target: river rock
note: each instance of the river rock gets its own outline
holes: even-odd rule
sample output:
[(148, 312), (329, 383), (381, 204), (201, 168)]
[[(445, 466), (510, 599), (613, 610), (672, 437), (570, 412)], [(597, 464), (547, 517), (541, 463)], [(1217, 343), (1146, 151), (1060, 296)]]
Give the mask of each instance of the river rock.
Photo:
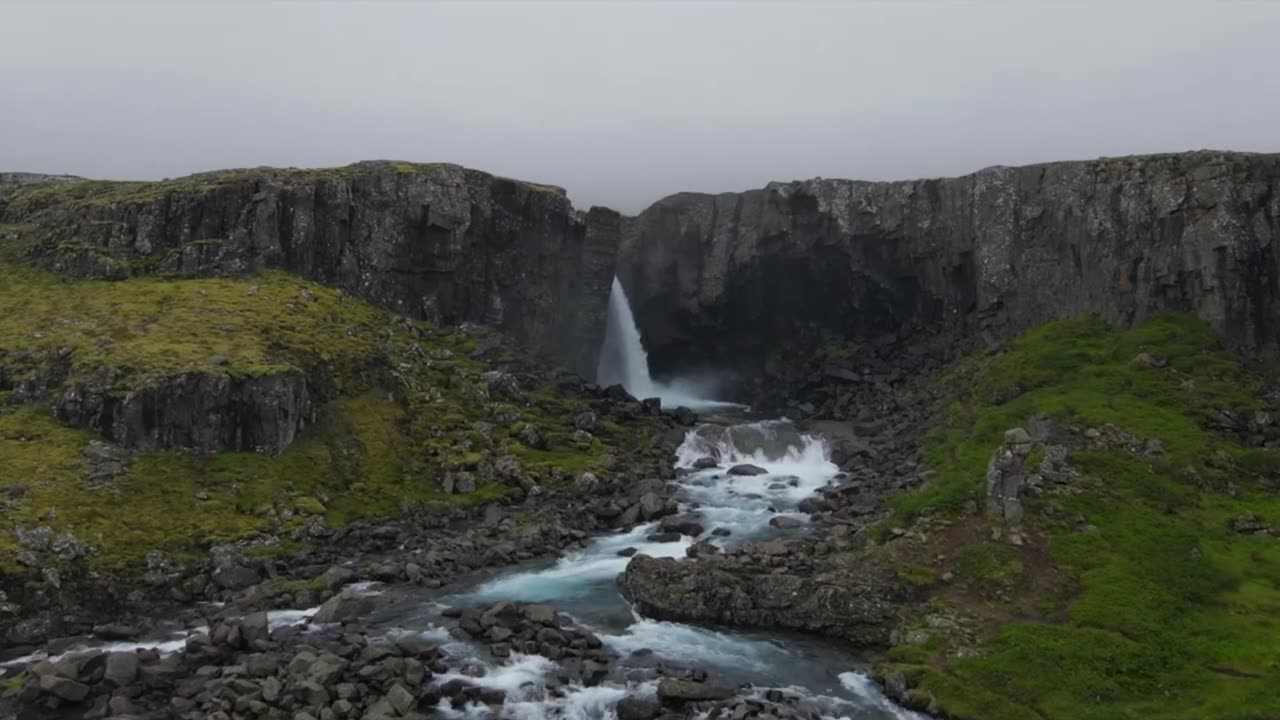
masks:
[(917, 591), (905, 584), (888, 565), (869, 555), (856, 562), (848, 560), (821, 572), (798, 574), (774, 571), (774, 565), (742, 565), (725, 556), (698, 557), (695, 561), (637, 555), (631, 559), (618, 581), (622, 592), (643, 615), (667, 620), (773, 628), (779, 627), (835, 635), (860, 644), (885, 644), (897, 618), (897, 609)]
[(615, 709), (619, 720), (652, 720), (660, 714), (661, 706), (656, 702), (649, 700), (629, 696), (619, 701)]
[(704, 528), (697, 517), (692, 515), (679, 515), (677, 516), (670, 516), (663, 518), (659, 525), (660, 530), (665, 533), (673, 532), (694, 537), (701, 535), (704, 531)]
[(782, 529), (782, 530), (799, 528), (805, 525), (803, 520), (791, 516), (781, 515), (776, 515), (769, 520), (769, 525), (777, 529)]
[(103, 680), (116, 687), (124, 687), (134, 682), (138, 674), (139, 662), (137, 653), (129, 651), (125, 652), (106, 652), (103, 676)]
[(353, 592), (348, 590), (336, 595), (323, 603), (313, 617), (312, 622), (321, 624), (328, 623), (343, 622), (358, 619), (371, 612), (377, 607), (378, 602), (374, 596)]
[(768, 474), (768, 470), (762, 467), (750, 464), (739, 464), (729, 467), (728, 474), (736, 476), (754, 476)]
[(659, 684), (657, 692), (660, 702), (667, 706), (679, 706), (689, 702), (724, 700), (734, 696), (733, 688), (706, 683), (674, 678), (663, 678)]
[(54, 674), (40, 676), (40, 689), (45, 692), (59, 699), (72, 703), (78, 703), (84, 700), (89, 694), (89, 687), (77, 681)]

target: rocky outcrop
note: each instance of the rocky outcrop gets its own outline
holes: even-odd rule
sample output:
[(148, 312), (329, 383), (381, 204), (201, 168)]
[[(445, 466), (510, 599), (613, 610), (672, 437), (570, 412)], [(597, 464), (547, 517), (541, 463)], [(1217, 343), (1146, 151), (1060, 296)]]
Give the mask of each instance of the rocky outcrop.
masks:
[(1275, 247), (1280, 237), (1280, 155), (1204, 152), (991, 168), (963, 177), (903, 182), (866, 182), (826, 179), (770, 184), (764, 189), (716, 195), (682, 193), (660, 200), (627, 225), (618, 267), (654, 371), (670, 373), (699, 365), (757, 371), (777, 347), (852, 341), (880, 345), (908, 335), (1000, 339), (1051, 319), (1095, 311), (1116, 324), (1129, 325), (1164, 310), (1189, 311), (1209, 320), (1238, 351), (1275, 351), (1280, 344), (1280, 274)]
[(636, 555), (618, 580), (624, 594), (643, 615), (669, 620), (809, 631), (841, 637), (861, 645), (874, 646), (886, 644), (897, 617), (897, 605), (909, 599), (909, 590), (893, 575), (874, 561), (854, 562), (845, 567), (799, 553), (797, 546), (778, 540), (742, 546), (725, 555), (701, 555), (689, 561)]
[(52, 403), (56, 417), (70, 425), (95, 430), (112, 440), (132, 448), (145, 449), (187, 448), (205, 452), (228, 450), (277, 454), (287, 448), (299, 431), (314, 418), (315, 410), (305, 377), (297, 372), (236, 379), (225, 374), (194, 372), (162, 378), (126, 392), (117, 392), (105, 383), (79, 382), (63, 389)]
[(118, 183), (10, 174), (0, 180), (0, 225), (22, 229), (0, 234), (0, 242), (20, 246), (31, 257), (69, 277), (117, 279), (142, 274), (190, 276), (233, 275), (279, 267), (347, 291), (402, 314), (443, 323), (482, 322), (501, 327), (532, 348), (589, 377), (602, 339), (620, 227), (619, 214), (602, 208), (576, 212), (561, 189), (501, 178), (453, 165), (369, 162), (327, 170), (252, 169), (210, 173), (157, 183)]

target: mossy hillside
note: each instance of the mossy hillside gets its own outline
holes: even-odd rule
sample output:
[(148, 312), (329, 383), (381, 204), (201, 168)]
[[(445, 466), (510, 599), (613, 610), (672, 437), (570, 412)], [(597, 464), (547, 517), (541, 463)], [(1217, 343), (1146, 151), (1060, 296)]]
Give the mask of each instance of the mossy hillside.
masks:
[(387, 314), (370, 305), (282, 272), (270, 272), (257, 279), (215, 279), (175, 282), (157, 278), (137, 278), (124, 283), (101, 281), (65, 283), (55, 276), (15, 264), (0, 264), (0, 302), (8, 311), (0, 316), (0, 375), (15, 383), (28, 375), (47, 371), (54, 357), (68, 356), (72, 380), (90, 378), (108, 367), (117, 386), (130, 387), (152, 378), (193, 371), (219, 372), (237, 376), (255, 376), (299, 370), (327, 383), (335, 394), (361, 384), (376, 367), (376, 359), (386, 356), (385, 343), (405, 340), (403, 331), (390, 322)]
[[(235, 541), (270, 542), (260, 552), (289, 551), (290, 544), (278, 542), (317, 515), (333, 526), (447, 505), (470, 505), (504, 497), (516, 491), (509, 478), (497, 478), (491, 468), (494, 458), (508, 454), (521, 458), (524, 472), (536, 482), (561, 483), (584, 469), (603, 471), (616, 454), (643, 445), (647, 425), (601, 422), (586, 447), (574, 442), (572, 416), (586, 406), (584, 399), (527, 375), (514, 397), (494, 397), (483, 374), (491, 365), (470, 356), (485, 331), (444, 330), (390, 315), (368, 304), (279, 272), (241, 279), (162, 280), (148, 277), (125, 281), (65, 283), (21, 266), (0, 270), (0, 299), (18, 311), (0, 317), (0, 367), (12, 382), (44, 371), (51, 358), (66, 357), (73, 378), (109, 374), (123, 392), (158, 377), (194, 371), (240, 375), (299, 371), (335, 398), (279, 458), (245, 452), (194, 456), (181, 452), (152, 452), (134, 456), (124, 475), (91, 487), (84, 449), (93, 435), (55, 424), (48, 409), (37, 405), (0, 407), (0, 482), (8, 509), (0, 516), (0, 567), (17, 573), (15, 528), (45, 525), (70, 532), (94, 548), (88, 565), (105, 571), (137, 570), (146, 552), (158, 549), (177, 560), (196, 559), (212, 544)], [(474, 493), (446, 496), (439, 481), (450, 471), (472, 471), (478, 484)], [(547, 442), (540, 448), (525, 447), (518, 438), (526, 423), (536, 426)]]
[[(1072, 427), (1112, 424), (1142, 439), (1160, 439), (1167, 452), (1153, 457), (1122, 449), (1073, 453), (1069, 461), (1084, 475), (1074, 492), (1030, 500), (1022, 534), (1048, 543), (1047, 563), (1036, 562), (1032, 550), (982, 541), (963, 546), (923, 550), (950, 553), (957, 582), (934, 587), (935, 603), (965, 608), (989, 619), (975, 648), (964, 651), (941, 643), (892, 651), (883, 659), (881, 672), (904, 672), (922, 703), (932, 696), (944, 714), (959, 718), (1223, 718), (1260, 719), (1280, 716), (1280, 538), (1233, 532), (1231, 519), (1247, 513), (1280, 528), (1280, 498), (1273, 483), (1278, 451), (1248, 446), (1236, 434), (1219, 431), (1222, 410), (1246, 418), (1258, 409), (1267, 372), (1244, 366), (1221, 348), (1211, 330), (1197, 319), (1163, 315), (1129, 331), (1115, 331), (1093, 317), (1047, 324), (1011, 343), (1002, 355), (969, 359), (948, 379), (954, 396), (943, 425), (928, 441), (927, 456), (938, 477), (929, 487), (897, 499), (898, 524), (926, 514), (953, 518), (964, 503), (981, 497), (986, 464), (1007, 430), (1043, 412)], [(1052, 574), (1065, 577), (1060, 598), (1031, 591)], [(973, 606), (973, 593), (985, 590), (986, 605)]]

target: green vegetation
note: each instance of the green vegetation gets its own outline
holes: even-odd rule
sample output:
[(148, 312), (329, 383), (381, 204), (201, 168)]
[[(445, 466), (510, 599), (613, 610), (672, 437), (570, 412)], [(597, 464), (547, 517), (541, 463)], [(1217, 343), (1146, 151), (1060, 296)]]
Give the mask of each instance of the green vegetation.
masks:
[[(269, 556), (299, 551), (289, 535), (317, 517), (336, 528), (355, 521), (487, 502), (519, 492), (519, 484), (495, 470), (496, 459), (507, 454), (519, 459), (523, 476), (537, 483), (563, 483), (582, 470), (604, 470), (613, 454), (640, 444), (643, 430), (602, 423), (586, 447), (575, 444), (571, 419), (583, 402), (549, 386), (497, 398), (482, 375), (489, 367), (469, 356), (483, 331), (448, 331), (394, 316), (364, 302), (278, 271), (241, 279), (168, 280), (154, 277), (69, 283), (26, 267), (0, 261), (0, 387), (45, 386), (54, 398), (67, 383), (83, 383), (116, 398), (174, 374), (203, 373), (239, 378), (289, 372), (303, 375), (321, 405), (317, 416), (279, 457), (241, 451), (199, 455), (177, 450), (136, 453), (117, 476), (96, 483), (88, 480), (91, 463), (84, 450), (96, 435), (57, 423), (47, 406), (14, 404), (12, 391), (0, 395), (0, 574), (26, 573), (18, 559), (17, 529), (47, 525), (90, 546), (89, 568), (114, 573), (139, 572), (144, 555), (159, 548), (170, 560), (198, 560), (212, 544), (235, 541), (253, 543), (251, 553)], [(445, 494), (441, 482), (450, 471), (471, 472), (477, 489), (467, 494)], [(518, 438), (526, 423), (536, 427), (546, 443), (542, 449), (527, 448)]]
[[(1012, 593), (975, 652), (890, 655), (881, 670), (903, 672), (917, 697), (932, 696), (949, 716), (976, 719), (1265, 719), (1280, 715), (1280, 537), (1233, 532), (1231, 519), (1247, 515), (1280, 529), (1280, 495), (1274, 482), (1280, 456), (1221, 429), (1222, 412), (1247, 421), (1261, 406), (1262, 373), (1250, 370), (1221, 348), (1210, 327), (1195, 319), (1169, 314), (1127, 331), (1115, 331), (1092, 316), (1049, 324), (1022, 336), (998, 356), (970, 358), (945, 380), (955, 392), (946, 423), (929, 438), (926, 457), (938, 476), (929, 487), (896, 499), (897, 523), (931, 512), (967, 523), (956, 513), (963, 503), (981, 496), (986, 464), (1007, 430), (1042, 412), (1068, 427), (1095, 428), (1110, 424), (1140, 440), (1160, 440), (1165, 452), (1142, 453), (1116, 443), (1075, 452), (1068, 461), (1083, 474), (1071, 492), (1030, 499), (1025, 526), (1048, 539), (1048, 556), (1043, 567), (1023, 566), (1024, 549), (984, 542), (960, 548), (954, 558), (958, 576), (1025, 591)], [(1034, 581), (1064, 576), (1072, 591), (1061, 600), (1036, 596)]]
[(1021, 574), (1024, 569), (1016, 549), (1007, 545), (992, 543), (977, 543), (959, 548), (955, 558), (956, 570), (960, 577), (968, 579), (987, 580), (1004, 578)]

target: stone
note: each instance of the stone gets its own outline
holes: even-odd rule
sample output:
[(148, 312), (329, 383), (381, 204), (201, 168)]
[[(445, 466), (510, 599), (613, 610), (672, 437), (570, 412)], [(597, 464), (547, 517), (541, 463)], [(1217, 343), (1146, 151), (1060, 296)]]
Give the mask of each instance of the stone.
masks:
[(656, 702), (635, 697), (626, 697), (617, 702), (616, 709), (618, 720), (654, 720), (661, 712), (661, 706)]
[(690, 515), (678, 515), (663, 518), (659, 524), (659, 530), (664, 533), (668, 533), (673, 532), (694, 537), (701, 535), (705, 529), (697, 517)]
[(531, 604), (523, 607), (522, 611), (525, 618), (531, 622), (547, 626), (553, 626), (558, 625), (555, 609), (549, 605), (539, 604)]
[(772, 527), (783, 530), (799, 528), (806, 524), (803, 520), (791, 516), (781, 515), (776, 515), (770, 519), (769, 524)]
[(768, 470), (762, 467), (750, 464), (739, 464), (729, 467), (728, 474), (735, 476), (755, 476), (768, 474)]
[(404, 715), (411, 711), (416, 706), (416, 699), (401, 683), (395, 683), (386, 694), (386, 700), (395, 710), (399, 715)]
[(373, 596), (347, 590), (338, 594), (323, 603), (312, 618), (313, 623), (322, 624), (344, 622), (356, 620), (373, 611), (378, 605), (377, 599)]
[(319, 576), (315, 580), (317, 584), (326, 589), (332, 591), (337, 589), (344, 585), (354, 581), (356, 574), (354, 571), (348, 568), (339, 566), (332, 566)]
[(251, 645), (257, 641), (269, 639), (270, 633), (267, 612), (257, 611), (244, 616), (240, 623), (240, 633), (245, 642)]
[(707, 456), (696, 459), (692, 465), (693, 470), (704, 470), (717, 468), (719, 464), (717, 460), (713, 457)]
[(104, 667), (103, 680), (116, 687), (123, 687), (133, 683), (138, 676), (139, 661), (137, 653), (129, 651), (130, 652), (112, 652), (106, 653)]
[(667, 514), (667, 505), (665, 501), (652, 492), (647, 492), (642, 494), (638, 501), (640, 517), (647, 521), (657, 519)]
[(671, 531), (669, 532), (660, 532), (649, 534), (646, 538), (647, 541), (655, 543), (663, 543), (680, 542), (682, 535), (678, 532)]
[(679, 706), (689, 702), (696, 702), (724, 700), (734, 696), (734, 690), (729, 687), (669, 677), (660, 680), (657, 692), (659, 700), (664, 706)]
[(241, 590), (258, 583), (261, 578), (257, 572), (242, 565), (230, 563), (216, 567), (211, 576), (213, 581), (219, 587), (230, 590)]
[(74, 703), (81, 703), (89, 695), (89, 687), (77, 681), (54, 674), (40, 676), (39, 686), (42, 691), (67, 702)]
[(281, 683), (276, 677), (267, 677), (261, 684), (263, 701), (272, 704), (278, 703), (281, 697), (283, 688)]

